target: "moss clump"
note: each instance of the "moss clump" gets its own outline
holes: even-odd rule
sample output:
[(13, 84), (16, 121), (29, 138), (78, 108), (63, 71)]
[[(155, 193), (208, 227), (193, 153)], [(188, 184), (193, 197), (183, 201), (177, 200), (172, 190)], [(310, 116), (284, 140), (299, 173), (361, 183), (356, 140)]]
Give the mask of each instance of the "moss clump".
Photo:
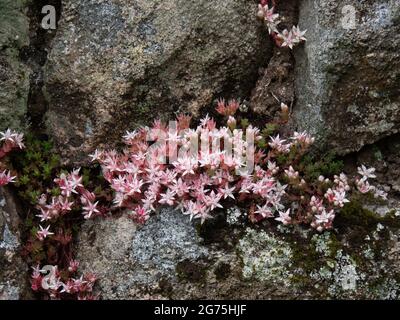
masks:
[(330, 251), (331, 257), (336, 256), (337, 252), (343, 248), (343, 246), (342, 244), (335, 234), (331, 233), (330, 234), (330, 240), (331, 240), (328, 245)]
[(361, 203), (353, 199), (351, 202), (347, 203), (337, 215), (334, 222), (334, 227), (338, 229), (340, 234), (347, 234), (347, 239), (354, 247), (358, 247), (364, 244), (366, 239), (369, 239), (379, 237), (379, 241), (374, 241), (371, 245), (376, 259), (380, 258), (385, 250), (388, 241), (391, 237), (391, 230), (396, 230), (400, 228), (400, 221), (392, 211), (384, 216), (381, 216), (363, 207)]
[(335, 220), (335, 227), (342, 229), (349, 227), (360, 227), (364, 228), (368, 232), (375, 230), (378, 223), (388, 227), (400, 228), (400, 221), (395, 215), (393, 211), (384, 216), (383, 217), (363, 207), (361, 203), (357, 200), (353, 200), (345, 205), (337, 216)]
[(307, 273), (310, 272), (319, 267), (320, 263), (319, 262), (320, 254), (316, 251), (314, 246), (309, 242), (302, 244), (295, 242), (291, 247), (292, 253), (293, 265), (302, 269)]

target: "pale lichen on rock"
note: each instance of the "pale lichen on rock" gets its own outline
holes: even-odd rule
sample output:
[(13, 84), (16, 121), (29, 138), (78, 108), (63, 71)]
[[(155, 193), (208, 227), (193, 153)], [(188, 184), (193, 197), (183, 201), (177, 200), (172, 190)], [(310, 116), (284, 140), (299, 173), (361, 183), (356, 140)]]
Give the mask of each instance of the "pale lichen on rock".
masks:
[(244, 279), (248, 279), (271, 282), (275, 285), (281, 283), (289, 287), (291, 275), (290, 270), (292, 264), (292, 252), (290, 246), (286, 243), (278, 239), (272, 235), (262, 231), (258, 232), (248, 228), (244, 237), (239, 242), (238, 248), (239, 254), (243, 262), (243, 270), (242, 272)]

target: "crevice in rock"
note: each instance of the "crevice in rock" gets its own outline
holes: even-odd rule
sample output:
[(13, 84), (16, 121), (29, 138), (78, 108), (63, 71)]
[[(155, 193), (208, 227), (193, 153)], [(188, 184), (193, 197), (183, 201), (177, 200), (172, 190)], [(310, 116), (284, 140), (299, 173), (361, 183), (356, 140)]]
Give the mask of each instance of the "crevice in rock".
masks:
[[(256, 114), (260, 114), (271, 120), (276, 114), (280, 107), (280, 101), (292, 107), (295, 102), (295, 59), (292, 51), (287, 48), (280, 48), (276, 46), (273, 49), (273, 53), (267, 67), (261, 71), (258, 81), (252, 92), (250, 102), (251, 108)], [(289, 0), (287, 1), (277, 1), (276, 11), (282, 19), (280, 29), (291, 29), (293, 25), (297, 25), (299, 16), (299, 0)], [(265, 30), (266, 34), (269, 31)]]
[(41, 23), (44, 16), (41, 9), (46, 5), (50, 5), (55, 6), (57, 26), (62, 12), (62, 0), (35, 0), (29, 5), (27, 14), (30, 20), (30, 45), (21, 49), (20, 54), (20, 58), (31, 68), (32, 72), (30, 78), (30, 89), (28, 98), (27, 117), (30, 123), (30, 129), (36, 133), (43, 133), (45, 129), (44, 126), (44, 116), (47, 110), (48, 103), (42, 91), (44, 84), (44, 69), (52, 40), (56, 34), (57, 28), (54, 30), (42, 28)]
[(390, 192), (390, 196), (400, 199), (400, 133), (398, 133), (393, 135), (383, 138), (372, 144), (365, 145), (361, 150), (349, 154), (343, 157), (345, 165), (346, 172), (356, 172), (357, 167), (361, 164), (375, 167), (377, 176), (376, 180), (378, 183), (391, 188)]
[[(46, 5), (53, 5), (56, 10), (56, 18), (57, 24), (61, 14), (62, 0), (35, 0), (30, 2), (27, 8), (27, 15), (29, 19), (29, 45), (21, 48), (19, 54), (19, 59), (30, 68), (31, 72), (29, 82), (29, 92), (27, 104), (27, 112), (26, 117), (29, 123), (29, 131), (36, 136), (42, 138), (45, 132), (44, 119), (48, 104), (42, 90), (44, 83), (44, 67), (46, 63), (51, 41), (54, 37), (57, 30), (46, 30), (41, 27), (41, 22), (44, 16), (41, 9)], [(23, 221), (26, 217), (26, 213), (30, 210), (30, 206), (18, 196), (16, 188), (10, 187), (21, 207), (18, 213)], [(26, 292), (22, 292), (21, 298), (35, 299), (36, 298), (30, 289), (27, 289)], [(26, 232), (21, 224), (18, 229), (21, 235), (22, 247), (25, 245)], [(25, 282), (26, 288), (30, 287), (30, 277), (29, 272), (26, 272)], [(27, 263), (26, 256), (22, 258)], [(29, 271), (27, 266), (26, 271)]]

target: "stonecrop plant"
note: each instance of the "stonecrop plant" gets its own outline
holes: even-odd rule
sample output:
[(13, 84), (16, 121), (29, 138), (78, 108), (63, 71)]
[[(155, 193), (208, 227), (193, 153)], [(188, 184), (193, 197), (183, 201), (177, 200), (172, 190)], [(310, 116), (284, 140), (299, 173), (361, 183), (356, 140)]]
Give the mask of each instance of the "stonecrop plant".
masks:
[[(353, 193), (369, 193), (386, 200), (386, 193), (370, 183), (375, 177), (375, 169), (361, 165), (358, 169), (358, 176), (350, 178), (342, 173), (315, 176), (315, 172), (310, 173), (310, 168), (314, 169), (319, 167), (327, 172), (337, 171), (338, 165), (334, 163), (330, 167), (316, 163), (311, 166), (307, 151), (315, 139), (305, 132), (295, 132), (287, 137), (280, 137), (279, 126), (287, 123), (289, 116), (289, 107), (283, 103), (278, 118), (259, 129), (237, 114), (241, 107), (238, 101), (219, 100), (216, 108), (217, 120), (206, 115), (196, 126), (191, 126), (191, 117), (183, 114), (167, 124), (156, 120), (151, 127), (143, 127), (128, 133), (122, 138), (126, 146), (120, 153), (116, 150), (96, 150), (90, 157), (92, 161), (101, 165), (102, 184), (109, 183), (109, 189), (102, 189), (103, 185), (96, 186), (84, 169), (74, 169), (69, 172), (57, 168), (58, 175), (37, 199), (35, 216), (28, 215), (25, 223), (29, 231), (24, 248), (33, 269), (31, 277), (32, 289), (43, 297), (54, 299), (96, 299), (92, 292), (96, 279), (94, 274), (78, 275), (78, 262), (74, 259), (72, 251), (73, 232), (76, 222), (110, 214), (115, 210), (124, 211), (138, 223), (144, 223), (163, 206), (173, 207), (193, 219), (199, 219), (202, 224), (220, 211), (235, 205), (246, 211), (249, 223), (259, 223), (267, 219), (275, 224), (292, 225), (308, 225), (320, 232), (332, 228), (335, 217)], [(1, 132), (0, 165), (0, 186), (15, 182), (19, 183), (6, 167), (5, 158), (11, 151), (24, 148), (23, 135), (12, 131)]]
[[(25, 149), (24, 135), (9, 129), (0, 133), (0, 187), (15, 182), (21, 199), (34, 208), (26, 213), (23, 254), (32, 267), (31, 288), (36, 294), (45, 299), (98, 299), (92, 292), (97, 278), (91, 273), (78, 275), (79, 262), (75, 260), (72, 250), (73, 238), (79, 222), (108, 215), (115, 211), (125, 211), (135, 222), (143, 224), (163, 206), (174, 207), (177, 211), (191, 219), (198, 219), (202, 225), (221, 211), (237, 205), (251, 224), (269, 221), (274, 224), (311, 226), (318, 232), (333, 228), (334, 218), (354, 193), (369, 194), (386, 200), (386, 192), (370, 183), (375, 177), (375, 169), (360, 165), (357, 177), (349, 177), (339, 171), (337, 162), (327, 166), (323, 161), (311, 163), (312, 159), (307, 153), (315, 139), (306, 132), (295, 132), (287, 137), (279, 127), (289, 122), (289, 107), (282, 103), (279, 118), (258, 129), (240, 114), (240, 103), (235, 100), (226, 101), (222, 99), (217, 102), (215, 119), (207, 115), (194, 126), (190, 116), (180, 115), (168, 124), (158, 120), (151, 125), (127, 132), (123, 137), (124, 150), (97, 150), (90, 155), (91, 161), (101, 168), (101, 182), (91, 179), (90, 168), (67, 170), (61, 168), (58, 156), (53, 154), (50, 141), (39, 141), (26, 137), (27, 150), (14, 159), (19, 164), (13, 168), (8, 158), (12, 151)], [(291, 48), (307, 40), (298, 26), (293, 26), (290, 30), (282, 28), (280, 15), (275, 12), (276, 0), (260, 0), (256, 16), (263, 21), (277, 46)], [(320, 170), (328, 173), (314, 173)]]
[[(332, 223), (338, 210), (346, 203), (350, 192), (372, 193), (377, 197), (386, 197), (385, 192), (371, 185), (367, 180), (375, 178), (373, 168), (359, 167), (360, 176), (351, 182), (343, 172), (331, 178), (321, 176), (314, 181), (307, 181), (302, 173), (297, 168), (308, 148), (315, 140), (305, 132), (297, 132), (283, 140), (279, 134), (270, 137), (267, 144), (261, 143), (265, 138), (259, 129), (250, 125), (246, 125), (245, 131), (237, 126), (238, 122), (234, 115), (239, 107), (239, 102), (219, 100), (216, 111), (224, 117), (226, 125), (218, 127), (215, 120), (207, 115), (196, 128), (190, 128), (190, 117), (181, 114), (169, 127), (160, 121), (155, 121), (152, 127), (145, 127), (132, 132), (127, 132), (123, 139), (127, 147), (120, 154), (115, 150), (97, 151), (90, 157), (101, 164), (104, 176), (115, 192), (114, 205), (119, 208), (127, 209), (129, 214), (135, 220), (143, 224), (160, 206), (173, 206), (192, 219), (200, 219), (201, 223), (212, 217), (217, 210), (225, 208), (228, 201), (236, 201), (238, 205), (245, 203), (249, 218), (253, 223), (266, 219), (272, 219), (285, 225), (294, 224), (308, 224), (320, 232), (332, 228)], [(282, 118), (287, 118), (288, 107), (282, 103)], [(260, 148), (257, 143), (264, 146)]]
[[(54, 180), (56, 187), (60, 190), (60, 194), (51, 197), (49, 205), (46, 203), (48, 196), (43, 194), (35, 201), (40, 212), (37, 216), (41, 220), (37, 224), (33, 222), (28, 214), (25, 218), (25, 225), (30, 231), (24, 237), (26, 242), (21, 252), (23, 256), (29, 255), (28, 263), (35, 262), (31, 279), (31, 287), (34, 292), (41, 293), (44, 297), (54, 299), (70, 298), (81, 299), (94, 299), (98, 296), (92, 295), (92, 289), (97, 277), (93, 274), (88, 274), (77, 277), (79, 263), (73, 259), (71, 250), (72, 234), (68, 226), (71, 222), (63, 216), (80, 210), (86, 219), (100, 213), (104, 208), (97, 209), (97, 205), (94, 194), (86, 189), (82, 183), (83, 177), (79, 174), (79, 170), (75, 170), (68, 174), (64, 173)], [(43, 162), (38, 149), (31, 149), (35, 142), (28, 139), (29, 148), (25, 153), (24, 135), (9, 129), (0, 133), (0, 188), (14, 182), (21, 191), (28, 184), (36, 184), (37, 188), (51, 172), (48, 169), (49, 164)], [(20, 181), (11, 172), (19, 172), (17, 168), (11, 168), (16, 159), (21, 160), (21, 158), (28, 161), (22, 161), (23, 164), (32, 164), (32, 170), (25, 170), (27, 167), (22, 168), (22, 174), (19, 178), (28, 181)], [(21, 198), (32, 204), (31, 197), (25, 196), (32, 193), (20, 192)], [(50, 224), (45, 227), (41, 224), (45, 222), (52, 222), (56, 227), (56, 232), (50, 231)], [(17, 155), (19, 157), (9, 159), (13, 151), (24, 150)], [(44, 167), (43, 174), (37, 174), (39, 164)], [(40, 262), (44, 263), (40, 269)], [(55, 193), (53, 188), (50, 193)]]
[(0, 144), (1, 142), (0, 149), (0, 187), (4, 186), (10, 183), (14, 183), (17, 176), (12, 176), (11, 171), (7, 167), (6, 163), (4, 161), (9, 154), (14, 150), (21, 150), (25, 147), (23, 141), (23, 134), (18, 133), (9, 129), (4, 132), (0, 132)]
[[(40, 222), (45, 222), (55, 220), (73, 210), (73, 207), (81, 208), (81, 212), (84, 218), (88, 219), (97, 215), (100, 214), (95, 194), (87, 190), (82, 183), (82, 177), (79, 173), (81, 169), (76, 169), (67, 174), (63, 173), (57, 178), (54, 181), (61, 191), (61, 195), (51, 197), (50, 202), (46, 194), (42, 194), (38, 202), (37, 208), (42, 212), (36, 216), (40, 218)], [(39, 239), (42, 240), (51, 234), (48, 227), (45, 228), (41, 227), (37, 234)]]
[(268, 29), (268, 31), (278, 47), (288, 47), (291, 49), (302, 42), (306, 41), (305, 35), (306, 31), (301, 31), (298, 26), (293, 26), (290, 30), (286, 29), (279, 31), (279, 25), (281, 22), (280, 15), (275, 12), (276, 4), (276, 0), (260, 0), (260, 4), (258, 6), (257, 17), (262, 20), (263, 20)]
[(79, 262), (75, 260), (71, 260), (70, 264), (66, 270), (60, 271), (57, 266), (49, 265), (42, 268), (39, 265), (32, 267), (33, 271), (31, 277), (31, 287), (34, 292), (44, 292), (48, 293), (50, 299), (60, 299), (67, 296), (74, 297), (78, 300), (97, 300), (98, 296), (92, 294), (93, 288), (97, 278), (94, 274), (89, 274), (74, 278), (74, 276), (77, 272), (79, 266)]

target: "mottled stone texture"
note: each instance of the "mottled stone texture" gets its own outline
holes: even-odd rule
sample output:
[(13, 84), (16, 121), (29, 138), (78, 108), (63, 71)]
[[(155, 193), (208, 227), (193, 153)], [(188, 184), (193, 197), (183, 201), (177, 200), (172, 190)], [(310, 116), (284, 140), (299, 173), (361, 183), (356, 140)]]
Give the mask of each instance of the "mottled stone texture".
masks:
[(257, 226), (245, 226), (235, 212), (235, 220), (222, 214), (201, 227), (190, 222), (188, 217), (177, 211), (165, 209), (142, 226), (138, 226), (124, 216), (85, 222), (77, 244), (77, 256), (83, 272), (93, 272), (100, 276), (95, 291), (105, 299), (309, 299), (317, 298), (380, 299), (399, 299), (400, 289), (400, 271), (398, 267), (400, 257), (399, 242), (399, 218), (383, 212), (384, 219), (354, 204), (348, 206), (336, 223), (335, 230), (320, 234), (309, 229), (266, 226), (262, 224)]
[(268, 39), (261, 25), (254, 16), (255, 6), (251, 1), (243, 0), (212, 1), (162, 0), (147, 1), (107, 0), (70, 0), (63, 2), (63, 13), (46, 67), (46, 90), (50, 105), (47, 117), (48, 131), (54, 138), (66, 160), (78, 161), (86, 158), (87, 153), (100, 145), (112, 146), (119, 141), (124, 131), (158, 118), (170, 119), (174, 113), (183, 111), (197, 115), (200, 109), (213, 103), (213, 99), (218, 98), (222, 95), (239, 97), (248, 95), (257, 78), (257, 68), (268, 60)]
[[(358, 150), (363, 146), (399, 131), (400, 121), (400, 0), (323, 0), (301, 0), (299, 23), (302, 29), (307, 29), (307, 42), (304, 47), (295, 50), (296, 66), (296, 91), (297, 103), (294, 110), (295, 121), (298, 128), (307, 130), (317, 136), (320, 148), (333, 149), (342, 154)], [(354, 6), (356, 14), (356, 29), (345, 29), (342, 25), (343, 15), (342, 10), (345, 5)]]
[(9, 189), (4, 188), (0, 188), (0, 300), (14, 300), (28, 298), (29, 293), (27, 277), (28, 267), (21, 258), (19, 250), (20, 250), (20, 242), (19, 225), (20, 221), (17, 209), (17, 203)]
[[(77, 257), (81, 263), (81, 270), (86, 271), (91, 270), (100, 276), (98, 287), (98, 292), (106, 299), (140, 299), (173, 298), (177, 299), (196, 298), (231, 298), (240, 296), (244, 298), (249, 295), (257, 298), (259, 290), (245, 283), (241, 284), (240, 277), (236, 266), (240, 263), (232, 251), (205, 246), (188, 218), (178, 214), (172, 210), (163, 210), (160, 215), (151, 219), (148, 224), (138, 227), (130, 220), (125, 217), (86, 222), (83, 227), (77, 247), (78, 253)], [(230, 276), (233, 271), (236, 277)]]
[(21, 48), (29, 44), (29, 21), (25, 13), (28, 1), (20, 0), (1, 0), (0, 3), (0, 131), (9, 127), (20, 130), (25, 128), (26, 124), (26, 115), (29, 90), (29, 80), (30, 70), (19, 58)]

